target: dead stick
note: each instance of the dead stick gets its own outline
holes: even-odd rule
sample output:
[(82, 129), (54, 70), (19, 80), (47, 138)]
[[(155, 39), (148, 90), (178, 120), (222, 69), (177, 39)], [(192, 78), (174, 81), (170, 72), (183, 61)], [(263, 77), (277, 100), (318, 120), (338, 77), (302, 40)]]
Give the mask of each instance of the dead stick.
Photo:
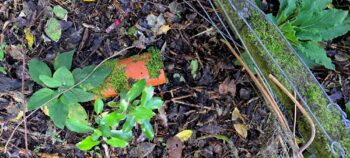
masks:
[[(25, 148), (25, 157), (28, 158), (29, 158), (28, 141), (27, 122), (25, 118), (24, 121), (24, 132)], [(25, 79), (24, 75), (26, 67), (25, 68), (26, 62), (25, 57), (25, 53), (22, 53), (22, 72), (21, 76), (22, 74), (21, 87), (21, 91), (24, 96), (24, 81), (25, 83), (24, 79)], [(23, 117), (27, 116), (26, 115), (25, 112), (26, 114), (26, 107), (24, 106), (23, 109), (24, 110), (23, 113), (24, 113)], [(26, 105), (25, 102), (26, 102), (24, 98), (23, 105), (25, 105)]]
[[(277, 117), (277, 118), (281, 125), (283, 130), (287, 133), (291, 133), (290, 129), (289, 128), (285, 123), (286, 122), (284, 117), (277, 104), (268, 91), (263, 87), (259, 81), (251, 71), (247, 65), (245, 63), (240, 57), (230, 44), (229, 42), (222, 40), (220, 40), (224, 43), (225, 43), (230, 50), (231, 52), (237, 59), (240, 63), (246, 70), (248, 74), (252, 79), (258, 88), (265, 97), (267, 101), (271, 107), (271, 108), (275, 113)], [(293, 141), (291, 141), (289, 142), (291, 146), (298, 148)], [(298, 154), (297, 155), (301, 157), (303, 156), (299, 154)]]
[(305, 145), (300, 148), (299, 152), (300, 154), (310, 146), (313, 141), (315, 137), (316, 132), (315, 125), (313, 122), (313, 121), (310, 116), (307, 112), (302, 106), (296, 99), (281, 83), (271, 74), (270, 73), (269, 77), (288, 97), (292, 100), (304, 116), (305, 116), (311, 127), (311, 136), (310, 138)]
[(223, 44), (224, 42), (230, 50), (231, 52), (237, 59), (241, 64), (247, 71), (247, 72), (254, 82), (258, 88), (260, 90), (267, 100), (272, 106), (271, 106), (273, 111), (275, 112), (278, 117), (277, 118), (281, 124), (284, 130), (287, 131), (288, 131), (289, 128), (285, 126), (284, 122), (282, 118), (282, 117), (278, 111), (277, 107), (273, 106), (275, 105), (273, 100), (269, 96), (269, 94), (265, 89), (260, 83), (258, 79), (255, 76), (250, 70), (249, 68), (240, 57), (230, 44), (226, 41), (222, 40)]

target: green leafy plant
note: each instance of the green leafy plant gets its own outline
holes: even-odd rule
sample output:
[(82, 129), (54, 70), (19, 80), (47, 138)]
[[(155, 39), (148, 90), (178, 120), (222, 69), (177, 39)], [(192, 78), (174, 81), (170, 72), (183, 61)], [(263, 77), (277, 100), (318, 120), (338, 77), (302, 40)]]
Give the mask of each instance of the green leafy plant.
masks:
[(144, 79), (136, 82), (128, 92), (120, 94), (120, 100), (118, 103), (114, 102), (110, 102), (106, 105), (113, 109), (105, 112), (104, 113), (105, 106), (101, 99), (97, 99), (94, 104), (94, 110), (97, 115), (95, 119), (96, 124), (99, 126), (95, 129), (88, 125), (79, 123), (78, 122), (69, 124), (71, 130), (80, 133), (94, 132), (76, 145), (81, 150), (90, 150), (95, 146), (101, 143), (101, 140), (113, 147), (117, 147), (124, 148), (132, 138), (132, 128), (138, 124), (141, 126), (142, 132), (148, 139), (152, 140), (154, 137), (154, 132), (150, 120), (155, 114), (153, 111), (155, 109), (159, 109), (163, 105), (163, 101), (158, 97), (153, 97), (154, 92), (154, 88), (151, 86), (146, 86), (146, 82)]
[(326, 41), (345, 34), (350, 30), (350, 18), (348, 18), (348, 11), (337, 9), (330, 7), (332, 0), (279, 0), (280, 4), (278, 13), (275, 17), (270, 14), (271, 19), (278, 25), (285, 36), (292, 44), (307, 65), (311, 68), (321, 65), (329, 69), (334, 69), (335, 67), (331, 60), (327, 55), (326, 52), (319, 42)]
[[(0, 43), (0, 61), (3, 61), (4, 59), (5, 53), (6, 47), (7, 49), (7, 44), (3, 43)], [(4, 74), (8, 74), (7, 73), (4, 68), (5, 67), (0, 66), (0, 72)]]
[(59, 20), (57, 19), (65, 20), (67, 19), (68, 11), (63, 8), (62, 7), (57, 5), (52, 8), (49, 8), (58, 19), (54, 18), (56, 17), (51, 17), (47, 22), (45, 30), (44, 30), (47, 36), (52, 40), (56, 42), (58, 42), (61, 37), (62, 31), (61, 25)]
[[(30, 60), (28, 64), (30, 74), (33, 80), (44, 87), (33, 94), (29, 100), (27, 106), (29, 110), (34, 110), (42, 106), (48, 107), (48, 114), (55, 125), (60, 128), (64, 128), (65, 124), (69, 129), (69, 125), (78, 121), (79, 123), (88, 124), (86, 120), (88, 117), (85, 110), (79, 103), (89, 101), (94, 98), (95, 94), (88, 92), (88, 91), (101, 84), (110, 73), (111, 69), (103, 66), (98, 68), (91, 76), (74, 88), (70, 88), (85, 78), (92, 72), (95, 66), (94, 65), (88, 66), (82, 69), (77, 68), (70, 72), (74, 51), (65, 52), (57, 55), (53, 63), (55, 71), (52, 75), (51, 70), (47, 64), (37, 59)], [(66, 91), (62, 95), (58, 95), (64, 91)]]

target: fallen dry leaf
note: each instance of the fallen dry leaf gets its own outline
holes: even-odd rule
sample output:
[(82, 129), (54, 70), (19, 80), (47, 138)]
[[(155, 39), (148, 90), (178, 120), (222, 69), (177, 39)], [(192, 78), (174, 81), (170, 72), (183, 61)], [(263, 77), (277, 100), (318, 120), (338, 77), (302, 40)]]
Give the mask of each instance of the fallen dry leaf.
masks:
[(223, 129), (222, 127), (217, 125), (209, 124), (210, 125), (206, 125), (198, 129), (198, 131), (210, 134), (218, 134), (224, 131), (224, 127)]
[(193, 132), (192, 130), (184, 130), (182, 131), (177, 134), (176, 135), (177, 139), (178, 138), (183, 142), (187, 141), (191, 136)]
[(137, 154), (139, 158), (147, 157), (154, 149), (156, 145), (152, 143), (146, 142), (144, 142), (137, 145)]
[(27, 39), (27, 43), (30, 49), (31, 47), (32, 49), (35, 39), (34, 35), (32, 34), (29, 28), (25, 28), (24, 30), (25, 36), (26, 41)]
[(235, 97), (236, 93), (236, 85), (235, 80), (231, 79), (233, 80), (230, 80), (229, 77), (227, 77), (224, 82), (219, 85), (219, 93), (225, 95), (229, 93), (230, 93), (232, 97)]
[(244, 120), (238, 108), (236, 107), (235, 107), (232, 113), (232, 121), (237, 121), (235, 120), (241, 119), (244, 123)]
[(172, 28), (168, 25), (163, 25), (158, 29), (157, 34), (158, 35), (165, 34)]
[(175, 137), (177, 136), (173, 137), (169, 139), (168, 139), (167, 143), (168, 153), (168, 157), (171, 158), (181, 158), (182, 156), (183, 144), (181, 140), (177, 137)]
[(242, 124), (234, 124), (234, 127), (238, 134), (245, 138), (246, 138), (248, 133), (247, 130), (248, 130), (246, 125)]

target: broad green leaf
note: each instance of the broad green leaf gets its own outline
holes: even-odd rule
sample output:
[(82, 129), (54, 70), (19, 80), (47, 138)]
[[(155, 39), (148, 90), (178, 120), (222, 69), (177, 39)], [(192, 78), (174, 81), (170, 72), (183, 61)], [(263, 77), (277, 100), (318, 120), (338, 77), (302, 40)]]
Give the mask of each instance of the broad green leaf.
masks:
[(300, 56), (301, 56), (308, 66), (313, 67), (318, 65), (322, 65), (327, 68), (330, 69), (334, 70), (335, 68), (334, 63), (333, 65), (332, 61), (327, 55), (324, 49), (325, 48), (320, 47), (318, 43), (316, 42), (301, 42), (301, 44), (298, 48)]
[(60, 99), (63, 104), (68, 104), (66, 105), (78, 103), (79, 101), (76, 95), (71, 91), (68, 91), (64, 93), (60, 98)]
[(132, 87), (126, 95), (126, 101), (129, 102), (133, 101), (136, 98), (142, 93), (142, 91), (144, 88), (146, 84), (146, 80), (144, 79), (140, 80), (137, 81), (137, 82), (132, 85)]
[(98, 129), (99, 130), (102, 132), (102, 136), (105, 137), (110, 137), (112, 133), (111, 132), (111, 128), (106, 126), (106, 125), (99, 124)]
[(295, 11), (297, 6), (296, 5), (296, 0), (279, 0), (280, 4), (279, 9), (277, 16), (277, 24), (279, 25), (286, 20), (287, 20), (288, 17)]
[(149, 140), (153, 140), (154, 136), (154, 133), (153, 128), (149, 121), (145, 120), (142, 120), (141, 123), (141, 128), (143, 133)]
[(90, 135), (92, 139), (92, 140), (97, 141), (95, 140), (99, 140), (100, 136), (102, 136), (102, 132), (96, 129), (95, 129), (93, 134), (91, 135)]
[(55, 96), (56, 92), (48, 88), (42, 88), (34, 93), (30, 98), (28, 102), (28, 110), (33, 110), (38, 108), (43, 105), (50, 100)]
[(293, 26), (288, 22), (284, 23), (281, 27), (281, 30), (286, 38), (294, 45), (298, 45), (298, 43), (299, 43), (297, 38), (296, 35), (296, 31), (295, 31)]
[(74, 84), (74, 78), (71, 72), (65, 67), (60, 67), (62, 68), (57, 69), (54, 74), (53, 77), (54, 79), (59, 80), (62, 84), (64, 86), (73, 86)]
[(114, 112), (104, 115), (100, 120), (100, 124), (106, 125), (108, 127), (114, 127), (118, 125), (121, 120), (125, 119), (125, 114), (116, 112), (115, 110)]
[[(107, 77), (111, 72), (112, 69), (108, 67), (104, 66), (101, 66), (87, 79), (78, 86), (85, 90), (90, 90), (98, 86), (102, 83), (104, 82)], [(92, 72), (95, 67), (93, 64), (82, 69), (80, 69), (78, 68), (73, 70), (73, 74), (74, 78), (77, 83), (81, 81), (85, 78)]]
[(128, 144), (128, 142), (118, 138), (113, 137), (109, 139), (106, 139), (105, 141), (106, 143), (114, 147), (118, 147), (123, 148), (127, 146)]
[(131, 110), (130, 115), (135, 117), (136, 121), (138, 121), (138, 122), (142, 120), (146, 120), (144, 119), (148, 120), (150, 119), (155, 115), (153, 111), (152, 110), (142, 106), (140, 106), (136, 107), (132, 112)]
[(44, 84), (45, 85), (50, 88), (56, 88), (61, 86), (63, 84), (58, 80), (53, 78), (45, 75), (40, 75), (39, 78)]
[(303, 23), (300, 27), (301, 29), (318, 31), (319, 32), (323, 30), (325, 30), (338, 25), (340, 24), (344, 21), (348, 14), (348, 13), (349, 12), (338, 9), (330, 9), (326, 10), (323, 10), (320, 12), (314, 14), (311, 19), (308, 20), (304, 22)]
[(61, 67), (66, 67), (69, 71), (71, 68), (73, 57), (75, 50), (72, 50), (70, 51), (58, 54), (55, 59), (54, 62), (54, 66), (55, 70), (59, 69)]
[(308, 41), (306, 40), (317, 41), (321, 41), (322, 39), (319, 33), (319, 32), (308, 29), (303, 29), (297, 28), (295, 29), (296, 33), (295, 34), (299, 41), (300, 40), (304, 40)]
[(74, 88), (71, 90), (76, 97), (77, 97), (79, 103), (80, 102), (87, 102), (93, 99), (95, 95), (95, 94), (88, 92), (85, 91), (80, 88)]
[(199, 68), (199, 62), (196, 60), (192, 60), (190, 65), (191, 67), (191, 73), (194, 79), (196, 76), (197, 72)]
[(68, 114), (68, 105), (64, 104), (59, 100), (56, 100), (56, 101), (48, 105), (49, 113), (49, 115), (54, 124), (58, 127), (62, 129), (63, 129), (66, 122), (66, 121)]
[(147, 104), (145, 106), (146, 108), (151, 109), (160, 109), (162, 107), (163, 103), (162, 99), (158, 97), (155, 97), (153, 98), (147, 102)]
[(102, 134), (99, 130), (95, 130), (95, 132), (91, 135), (87, 137), (80, 142), (75, 145), (79, 148), (78, 149), (85, 151), (92, 149), (93, 147), (101, 143), (100, 142), (99, 140), (98, 140)]
[(76, 103), (75, 104), (71, 104), (69, 105), (69, 109), (68, 118), (71, 119), (83, 121), (86, 121), (87, 123), (88, 116), (85, 110), (80, 104)]
[(339, 36), (341, 36), (347, 33), (348, 31), (349, 33), (350, 27), (350, 18), (349, 18), (343, 22), (343, 23), (328, 29), (320, 32), (320, 34), (322, 41), (326, 41), (330, 40)]
[(320, 0), (314, 1), (302, 0), (301, 3), (301, 4), (298, 8), (298, 14), (294, 20), (292, 22), (294, 26), (299, 26), (303, 24), (303, 23), (311, 20), (315, 17), (313, 15), (318, 12), (319, 12), (325, 9), (328, 4), (331, 3), (331, 0)]
[(153, 97), (154, 93), (154, 88), (150, 85), (148, 86), (147, 86), (143, 89), (141, 97), (141, 106), (145, 106), (149, 100)]
[(73, 119), (67, 119), (66, 121), (66, 125), (68, 129), (74, 132), (81, 133), (86, 133), (90, 132), (94, 130), (95, 129), (90, 126), (89, 125), (86, 121), (82, 121)]
[(33, 81), (34, 81), (39, 84), (43, 84), (43, 83), (39, 78), (40, 75), (45, 75), (51, 77), (52, 75), (50, 68), (43, 62), (37, 59), (33, 59), (29, 61), (28, 65), (29, 69), (29, 73)]
[(129, 132), (125, 132), (121, 130), (111, 130), (112, 136), (113, 137), (118, 138), (123, 140), (128, 141), (132, 140), (133, 136), (131, 131)]
[(123, 125), (122, 130), (122, 131), (126, 132), (130, 132), (134, 126), (136, 122), (135, 117), (133, 116), (127, 116), (126, 120)]
[[(121, 97), (119, 104), (119, 111), (121, 112), (125, 112), (127, 109), (130, 103), (126, 101), (126, 99)], [(121, 95), (122, 97), (122, 94)]]
[(53, 12), (59, 19), (64, 20), (65, 20), (68, 13), (68, 11), (60, 6), (59, 5), (55, 5), (57, 6), (54, 6), (52, 12), (53, 10)]
[(94, 110), (96, 114), (98, 114), (102, 112), (104, 107), (104, 103), (103, 103), (102, 99), (99, 98), (95, 100), (94, 105)]
[(45, 30), (46, 35), (52, 40), (56, 42), (58, 42), (61, 37), (62, 31), (61, 26), (59, 22), (56, 18), (50, 18), (47, 23)]

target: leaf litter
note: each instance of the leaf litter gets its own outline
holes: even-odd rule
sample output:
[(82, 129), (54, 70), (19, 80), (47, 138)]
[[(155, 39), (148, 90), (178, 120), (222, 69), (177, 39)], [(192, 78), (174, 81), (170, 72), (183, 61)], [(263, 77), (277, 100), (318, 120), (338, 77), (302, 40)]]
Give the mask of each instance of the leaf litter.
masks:
[[(40, 84), (34, 84), (33, 79), (21, 75), (23, 53), (27, 62), (34, 57), (43, 61), (51, 68), (55, 67), (53, 60), (58, 53), (76, 49), (78, 53), (74, 54), (72, 68), (81, 68), (87, 65), (97, 64), (102, 60), (125, 47), (132, 45), (144, 49), (153, 46), (160, 48), (167, 43), (162, 55), (167, 73), (168, 83), (157, 87), (156, 94), (163, 98), (166, 102), (157, 119), (152, 119), (152, 123), (155, 127), (155, 140), (146, 143), (145, 139), (133, 140), (125, 149), (109, 148), (109, 156), (114, 157), (125, 157), (130, 150), (135, 149), (134, 157), (160, 157), (168, 155), (169, 157), (194, 156), (206, 156), (221, 157), (225, 152), (234, 157), (256, 156), (261, 146), (266, 144), (272, 133), (271, 129), (272, 125), (268, 124), (269, 114), (261, 99), (256, 99), (257, 93), (246, 78), (244, 72), (237, 66), (233, 65), (234, 57), (219, 43), (220, 36), (213, 31), (212, 26), (195, 13), (187, 6), (176, 1), (166, 2), (140, 2), (121, 0), (110, 3), (106, 1), (55, 1), (52, 6), (45, 0), (25, 1), (22, 8), (13, 1), (7, 1), (0, 5), (0, 17), (1, 39), (8, 47), (4, 54), (4, 61), (0, 62), (7, 74), (0, 76), (0, 92), (1, 118), (16, 118), (21, 112), (23, 101), (14, 96), (20, 89), (22, 76), (25, 80), (25, 94), (21, 94), (28, 98), (37, 90), (41, 88)], [(53, 125), (42, 112), (38, 112), (29, 119), (27, 124), (29, 133), (36, 133), (40, 136), (29, 135), (29, 150), (48, 153), (62, 157), (76, 157), (105, 156), (104, 152), (102, 147), (95, 148), (90, 152), (77, 151), (75, 145), (83, 136), (64, 130), (53, 129)], [(340, 78), (329, 77), (324, 82), (344, 84), (345, 90), (336, 90), (340, 102), (347, 102), (350, 97), (349, 78), (340, 75)], [(340, 51), (332, 54), (336, 59), (335, 64), (345, 64), (344, 71), (349, 73), (348, 56)], [(23, 133), (17, 132), (14, 138), (15, 145), (20, 149), (24, 149)], [(8, 138), (14, 126), (6, 121), (4, 125), (7, 129), (1, 134), (4, 139)], [(89, 113), (93, 113), (93, 104), (88, 102), (81, 104)], [(126, 57), (137, 54), (142, 49), (135, 49), (122, 55)], [(325, 72), (320, 71), (319, 77), (324, 78)], [(185, 132), (180, 139), (174, 135)], [(16, 150), (10, 150), (9, 154), (16, 155)], [(141, 129), (135, 129), (134, 133), (141, 132)], [(107, 31), (111, 24), (116, 25)], [(64, 146), (59, 142), (64, 142)]]

